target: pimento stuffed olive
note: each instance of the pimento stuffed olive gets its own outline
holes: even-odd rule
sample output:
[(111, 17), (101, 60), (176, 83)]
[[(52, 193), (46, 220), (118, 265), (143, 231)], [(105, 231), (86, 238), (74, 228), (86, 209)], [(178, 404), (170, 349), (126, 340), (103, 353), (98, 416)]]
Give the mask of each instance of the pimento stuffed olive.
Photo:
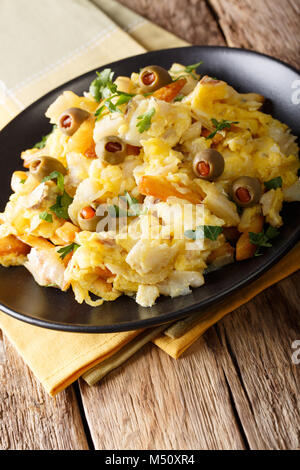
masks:
[(59, 118), (58, 124), (59, 128), (64, 134), (68, 136), (72, 136), (76, 132), (80, 126), (85, 120), (89, 118), (90, 113), (83, 109), (75, 107), (71, 107), (64, 111)]
[(197, 177), (211, 181), (216, 179), (223, 173), (225, 164), (223, 156), (217, 151), (213, 149), (205, 149), (195, 155), (193, 162), (193, 170)]
[(162, 87), (167, 85), (172, 82), (172, 78), (167, 70), (157, 65), (151, 65), (153, 66), (148, 66), (142, 69), (139, 74), (139, 84), (143, 92), (152, 92)]
[(244, 207), (250, 206), (258, 203), (262, 194), (262, 188), (259, 179), (252, 177), (246, 176), (242, 176), (233, 181), (232, 186), (232, 196), (236, 203), (241, 206)]

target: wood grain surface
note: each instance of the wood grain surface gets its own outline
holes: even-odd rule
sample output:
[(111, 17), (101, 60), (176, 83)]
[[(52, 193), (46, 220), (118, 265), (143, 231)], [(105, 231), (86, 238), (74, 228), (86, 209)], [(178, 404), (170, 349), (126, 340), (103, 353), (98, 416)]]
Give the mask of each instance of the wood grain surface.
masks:
[(74, 391), (74, 387), (70, 387), (53, 398), (47, 394), (9, 342), (5, 340), (1, 342), (0, 369), (0, 449), (33, 450), (56, 450), (63, 449), (68, 450), (77, 449), (84, 450), (89, 448), (76, 397)]
[[(9, 343), (4, 339), (0, 344), (0, 449), (277, 449), (300, 449), (299, 382), (300, 366), (292, 363), (292, 342), (300, 338), (299, 319), (300, 294), (299, 289), (300, 271), (265, 291), (214, 326), (176, 362), (150, 343), (126, 364), (113, 372), (98, 385), (91, 388), (82, 380), (53, 399), (47, 395)], [(120, 0), (120, 2), (193, 44), (215, 44), (249, 48), (273, 55), (300, 68), (299, 0)]]

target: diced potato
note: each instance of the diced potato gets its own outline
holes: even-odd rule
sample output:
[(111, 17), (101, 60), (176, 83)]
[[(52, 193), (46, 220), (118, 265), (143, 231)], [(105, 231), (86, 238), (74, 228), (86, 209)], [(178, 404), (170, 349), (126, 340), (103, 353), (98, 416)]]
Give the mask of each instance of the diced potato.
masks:
[(170, 102), (176, 97), (186, 84), (186, 79), (182, 78), (167, 85), (159, 89), (153, 93), (154, 97), (163, 101)]
[(159, 295), (159, 291), (158, 287), (151, 285), (145, 285), (141, 284), (138, 288), (136, 298), (136, 302), (140, 305), (144, 307), (150, 307), (154, 305), (156, 299)]
[(255, 232), (255, 227), (257, 226), (259, 228), (261, 224), (261, 217), (262, 213), (262, 209), (260, 204), (256, 204), (255, 206), (249, 207), (244, 208), (238, 227), (239, 232), (245, 232), (250, 231)]
[(153, 196), (165, 202), (169, 197), (175, 197), (186, 200), (194, 204), (200, 204), (202, 201), (202, 197), (199, 190), (199, 194), (188, 189), (184, 190), (181, 192), (174, 186), (165, 179), (164, 178), (148, 175), (144, 175), (141, 179), (139, 183), (139, 192), (146, 196)]
[(60, 116), (65, 110), (72, 107), (76, 107), (81, 108), (93, 114), (94, 114), (98, 106), (98, 103), (88, 98), (76, 95), (73, 91), (66, 91), (61, 95), (51, 104), (47, 110), (45, 115), (49, 118), (52, 124), (57, 124)]
[(207, 263), (211, 265), (212, 264), (216, 267), (220, 267), (230, 263), (234, 262), (234, 249), (227, 241), (226, 243), (222, 245), (218, 248), (217, 249), (212, 251), (207, 259)]
[(73, 224), (69, 222), (65, 222), (61, 227), (56, 230), (56, 234), (62, 241), (61, 245), (62, 244), (66, 244), (71, 243), (73, 242), (75, 238), (75, 234), (79, 232), (80, 231), (79, 227), (78, 227)]
[(30, 247), (21, 241), (17, 239), (14, 235), (8, 235), (7, 237), (1, 238), (0, 239), (0, 256), (7, 254), (13, 253), (17, 255), (20, 254), (26, 254), (30, 251)]
[(244, 260), (250, 258), (254, 256), (257, 248), (257, 246), (251, 243), (250, 239), (249, 232), (258, 233), (262, 231), (264, 223), (264, 218), (261, 214), (255, 213), (252, 217), (247, 227), (247, 231), (243, 232), (240, 237), (236, 245), (236, 260), (239, 261)]
[(115, 81), (115, 83), (117, 86), (118, 91), (131, 94), (135, 93), (136, 89), (135, 85), (133, 83), (129, 77), (123, 76), (118, 76)]
[(225, 221), (225, 225), (229, 227), (238, 225), (240, 220), (239, 213), (238, 215), (236, 204), (229, 200), (225, 195), (220, 192), (216, 186), (212, 183), (208, 183), (201, 180), (197, 180), (198, 185), (205, 191), (206, 195), (203, 202), (209, 209), (215, 215)]
[(271, 226), (276, 227), (281, 226), (283, 222), (280, 213), (283, 203), (283, 193), (280, 187), (276, 189), (272, 189), (267, 192), (261, 197), (260, 201), (262, 205), (263, 214), (266, 218), (266, 220)]
[(79, 128), (68, 141), (67, 146), (67, 152), (77, 152), (83, 154), (90, 148), (94, 141), (93, 142), (94, 123), (95, 121), (93, 115), (91, 117), (84, 121)]
[(284, 198), (285, 201), (290, 202), (296, 201), (300, 201), (300, 177), (293, 185), (283, 190)]

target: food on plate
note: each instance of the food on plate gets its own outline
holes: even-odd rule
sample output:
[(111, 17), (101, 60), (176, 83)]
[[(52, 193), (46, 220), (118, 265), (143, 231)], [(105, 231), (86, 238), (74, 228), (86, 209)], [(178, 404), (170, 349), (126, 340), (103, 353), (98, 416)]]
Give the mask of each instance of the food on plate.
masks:
[(300, 201), (299, 162), (297, 141), (287, 126), (262, 111), (264, 97), (255, 93), (240, 93), (220, 79), (196, 73), (200, 63), (189, 65), (173, 64), (169, 70), (157, 65), (150, 65), (126, 77), (114, 77), (113, 71), (107, 68), (97, 73), (88, 90), (81, 96), (66, 90), (47, 108), (46, 115), (53, 127), (51, 132), (31, 148), (22, 152), (24, 171), (14, 171), (11, 181), (12, 194), (0, 218), (0, 263), (4, 266), (25, 266), (39, 285), (63, 290), (72, 289), (77, 302), (96, 306), (124, 295), (133, 297), (140, 306), (147, 307), (154, 305), (160, 295), (172, 297), (189, 294), (192, 288), (203, 286), (206, 274), (227, 264), (264, 254), (278, 236), (283, 222), (281, 214), (283, 202)]

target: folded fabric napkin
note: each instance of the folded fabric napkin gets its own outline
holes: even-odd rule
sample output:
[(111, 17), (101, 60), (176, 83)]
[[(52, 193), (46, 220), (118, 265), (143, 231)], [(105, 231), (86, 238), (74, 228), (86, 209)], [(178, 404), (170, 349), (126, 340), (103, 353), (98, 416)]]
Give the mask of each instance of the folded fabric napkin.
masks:
[[(113, 0), (62, 0), (55, 2), (48, 0), (20, 0), (16, 3), (9, 0), (2, 0), (0, 23), (0, 44), (6, 44), (5, 50), (1, 50), (1, 62), (8, 65), (0, 73), (0, 129), (25, 107), (51, 89), (82, 73), (118, 59), (150, 50), (187, 45), (187, 43), (137, 15)], [(263, 290), (299, 269), (300, 265), (300, 243), (287, 256), (259, 279), (222, 302), (203, 311), (193, 313), (186, 320), (145, 330), (108, 334), (84, 334), (60, 332), (36, 327), (19, 321), (0, 312), (0, 326), (9, 339), (50, 395), (54, 395), (82, 376), (89, 384), (93, 384), (124, 362), (147, 342), (151, 341), (174, 358), (178, 358), (186, 349), (210, 327), (225, 315), (246, 302)]]

